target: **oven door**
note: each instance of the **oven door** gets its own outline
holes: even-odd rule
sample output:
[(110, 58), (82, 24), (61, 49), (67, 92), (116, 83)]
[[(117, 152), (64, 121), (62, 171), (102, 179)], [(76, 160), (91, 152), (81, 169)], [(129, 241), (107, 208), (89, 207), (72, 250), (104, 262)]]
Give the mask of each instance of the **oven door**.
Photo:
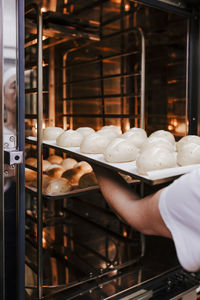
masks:
[(24, 299), (24, 209), (24, 188), (23, 179), (24, 175), (23, 160), (24, 137), (23, 118), (23, 89), (24, 91), (23, 82), (24, 75), (23, 58), (24, 37), (23, 12), (23, 1), (9, 0), (5, 0), (0, 3), (0, 86), (1, 99), (0, 110), (0, 147), (1, 151), (0, 160), (0, 241), (0, 299), (4, 300), (14, 298), (18, 295), (17, 299)]

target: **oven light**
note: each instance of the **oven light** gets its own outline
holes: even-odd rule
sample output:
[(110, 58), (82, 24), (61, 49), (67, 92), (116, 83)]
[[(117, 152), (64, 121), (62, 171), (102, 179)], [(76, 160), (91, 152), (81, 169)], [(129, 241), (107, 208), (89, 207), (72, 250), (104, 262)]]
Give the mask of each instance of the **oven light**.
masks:
[(46, 12), (48, 10), (44, 7), (42, 7), (41, 10), (42, 13)]
[(169, 131), (173, 131), (174, 130), (174, 126), (172, 125), (168, 125), (168, 129)]
[(124, 5), (126, 6), (124, 7), (125, 11), (129, 11), (130, 9), (130, 4), (128, 3)]

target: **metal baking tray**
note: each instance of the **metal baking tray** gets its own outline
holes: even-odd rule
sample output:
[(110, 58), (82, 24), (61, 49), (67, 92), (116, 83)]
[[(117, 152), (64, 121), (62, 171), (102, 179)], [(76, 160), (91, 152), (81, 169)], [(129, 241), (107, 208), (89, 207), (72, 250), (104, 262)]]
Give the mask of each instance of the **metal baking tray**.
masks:
[[(60, 194), (47, 194), (43, 193), (42, 195), (44, 199), (45, 198), (51, 200), (58, 200), (62, 199), (66, 197), (66, 198), (75, 196), (79, 196), (85, 193), (93, 192), (94, 191), (98, 191), (100, 186), (96, 185), (94, 186), (93, 186), (85, 188), (78, 188), (78, 187), (66, 193)], [(27, 192), (33, 195), (33, 196), (37, 196), (37, 188), (29, 186), (25, 186)]]
[[(147, 172), (147, 175), (145, 176), (138, 173), (135, 161), (124, 163), (109, 163), (105, 161), (103, 154), (87, 154), (81, 153), (79, 147), (63, 147), (57, 146), (55, 140), (50, 141), (44, 140), (43, 143), (44, 146), (49, 147), (60, 150), (77, 158), (83, 160), (87, 161), (91, 164), (97, 164), (116, 171), (130, 176), (135, 179), (140, 180), (140, 181), (151, 185), (155, 185), (167, 182), (172, 181), (182, 175), (192, 171), (200, 166), (200, 164), (191, 165), (185, 166), (179, 166), (172, 168), (167, 168), (162, 170), (158, 170)], [(28, 137), (27, 140), (35, 144), (38, 140), (34, 137)]]

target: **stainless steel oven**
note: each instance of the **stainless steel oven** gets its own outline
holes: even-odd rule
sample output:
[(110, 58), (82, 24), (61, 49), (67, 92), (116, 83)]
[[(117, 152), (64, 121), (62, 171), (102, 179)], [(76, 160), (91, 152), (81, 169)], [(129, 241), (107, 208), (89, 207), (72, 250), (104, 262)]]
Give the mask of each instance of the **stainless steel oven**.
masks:
[[(52, 155), (75, 158), (64, 151), (43, 144), (42, 135), (43, 129), (50, 126), (71, 129), (87, 126), (97, 130), (106, 125), (117, 125), (123, 132), (132, 127), (143, 127), (148, 134), (160, 128), (172, 132), (177, 140), (187, 134), (199, 134), (199, 14), (198, 1), (154, 0), (89, 0), (35, 0), (15, 1), (9, 0), (10, 6), (6, 6), (6, 0), (1, 9), (2, 16), (12, 8), (13, 14), (9, 21), (2, 18), (1, 31), (7, 37), (9, 26), (14, 31), (16, 40), (11, 39), (14, 46), (8, 49), (5, 39), (1, 41), (1, 91), (2, 97), (1, 114), (2, 148), (0, 181), (2, 194), (0, 223), (2, 249), (0, 253), (1, 281), (1, 299), (5, 300), (5, 292), (13, 287), (5, 275), (5, 267), (10, 259), (6, 257), (6, 241), (10, 235), (6, 221), (6, 198), (13, 199), (14, 205), (9, 222), (14, 221), (13, 248), (17, 258), (14, 262), (16, 270), (13, 274), (16, 279), (16, 291), (18, 299), (147, 299), (196, 299), (196, 289), (199, 284), (199, 274), (189, 274), (179, 266), (172, 241), (158, 237), (147, 237), (135, 231), (116, 217), (104, 200), (97, 185), (89, 188), (80, 188), (63, 196), (51, 196), (43, 194), (43, 161)], [(8, 128), (10, 119), (3, 87), (6, 77), (6, 70), (15, 67), (17, 103), (14, 116), (15, 124), (14, 128)], [(146, 195), (169, 183), (150, 185), (134, 178), (128, 178), (130, 184), (142, 195)], [(24, 183), (24, 169), (32, 171), (29, 183)], [(23, 164), (29, 158), (35, 158), (35, 165)], [(9, 54), (12, 48), (15, 54), (12, 58), (4, 56)], [(7, 197), (6, 183), (11, 193)], [(32, 180), (35, 185), (30, 187)]]

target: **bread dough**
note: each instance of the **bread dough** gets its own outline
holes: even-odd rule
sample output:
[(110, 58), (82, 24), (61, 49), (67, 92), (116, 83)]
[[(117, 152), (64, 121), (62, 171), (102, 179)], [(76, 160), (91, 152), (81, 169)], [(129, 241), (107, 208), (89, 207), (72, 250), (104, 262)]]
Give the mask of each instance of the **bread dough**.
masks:
[(74, 168), (79, 167), (80, 167), (83, 172), (84, 173), (88, 173), (92, 172), (93, 169), (92, 168), (90, 164), (85, 161), (81, 161), (74, 165)]
[(58, 127), (48, 127), (44, 129), (43, 130), (43, 140), (56, 140), (57, 137), (65, 131), (62, 128)]
[(200, 137), (196, 135), (188, 135), (183, 137), (176, 143), (176, 147), (177, 151), (179, 151), (183, 145), (187, 144), (188, 143), (194, 143), (200, 145)]
[(178, 152), (177, 155), (177, 161), (180, 166), (190, 165), (195, 164), (200, 164), (200, 145), (193, 143), (189, 143), (182, 145), (182, 146)]
[(175, 139), (172, 133), (168, 131), (163, 130), (159, 130), (154, 132), (148, 137), (161, 137), (168, 140), (169, 142), (173, 144), (175, 143)]
[(37, 168), (37, 159), (33, 157), (30, 157), (25, 160), (25, 164), (29, 165), (33, 167)]
[(131, 128), (124, 133), (132, 132), (138, 135), (142, 136), (147, 137), (147, 134), (145, 130), (141, 128), (133, 127)]
[(67, 179), (63, 178), (58, 178), (60, 179), (54, 179), (49, 182), (45, 189), (45, 193), (47, 194), (54, 195), (63, 194), (68, 192), (71, 191), (72, 187), (70, 183)]
[(104, 126), (100, 129), (103, 130), (108, 130), (111, 131), (109, 130), (116, 132), (119, 136), (122, 132), (120, 128), (120, 127), (113, 125), (107, 125), (105, 126)]
[(86, 188), (92, 186), (98, 185), (98, 183), (95, 175), (94, 172), (90, 172), (92, 173), (88, 173), (81, 176), (79, 180), (79, 187), (82, 188)]
[[(45, 174), (43, 175), (42, 176), (42, 188), (45, 188), (47, 185), (52, 179), (52, 178)], [(37, 180), (38, 179), (34, 180), (31, 182), (31, 186), (37, 188)]]
[(148, 137), (144, 134), (139, 132), (140, 131), (136, 131), (132, 130), (134, 131), (128, 131), (123, 134), (122, 137), (123, 138), (128, 142), (139, 148), (141, 148), (144, 143), (146, 142), (147, 138)]
[(43, 170), (44, 172), (48, 170), (50, 168), (51, 164), (49, 161), (45, 160), (44, 159), (42, 164)]
[(115, 138), (119, 137), (119, 133), (115, 130), (109, 129), (102, 129), (98, 131), (97, 132), (97, 133), (103, 136), (104, 136), (108, 137), (110, 141), (114, 139)]
[(46, 174), (51, 177), (56, 178), (60, 178), (64, 172), (65, 171), (63, 167), (62, 169), (61, 165), (60, 167), (49, 169), (51, 170), (47, 170)]
[(83, 153), (94, 154), (103, 153), (104, 150), (110, 141), (109, 137), (101, 135), (102, 134), (97, 133), (93, 133), (86, 137), (85, 137), (81, 143), (80, 147), (80, 151)]
[(90, 134), (95, 132), (95, 130), (93, 128), (89, 127), (80, 127), (75, 130), (80, 133), (83, 137), (88, 136)]
[(141, 152), (136, 161), (136, 164), (139, 174), (143, 175), (147, 175), (148, 170), (149, 171), (158, 170), (168, 168), (176, 167), (176, 157), (174, 152), (169, 151), (169, 150), (162, 147), (159, 147), (156, 146), (152, 147), (150, 152), (148, 149)]
[(69, 129), (71, 130), (69, 130), (66, 131), (57, 137), (56, 142), (57, 145), (63, 147), (79, 147), (81, 142), (83, 138), (83, 137), (78, 131)]
[[(25, 162), (26, 164), (31, 166), (37, 168), (37, 159), (32, 157), (28, 158), (27, 158)], [(51, 165), (51, 163), (49, 161), (45, 160), (44, 159), (42, 163), (43, 171), (46, 171)]]
[(120, 138), (116, 138), (116, 139), (109, 143), (104, 152), (104, 157), (107, 162), (117, 163), (121, 162), (125, 162), (132, 161), (136, 160), (139, 150), (137, 147), (132, 144), (128, 143), (125, 139)]
[(78, 186), (79, 180), (81, 177), (81, 176), (85, 174), (85, 173), (81, 167), (82, 166), (79, 166), (75, 167), (64, 172), (62, 176), (62, 178), (67, 178), (65, 179), (69, 180), (70, 184), (73, 186)]
[(26, 183), (29, 182), (36, 180), (37, 180), (37, 172), (33, 170), (26, 168), (25, 169), (25, 181)]
[(65, 170), (67, 170), (73, 168), (77, 163), (77, 161), (75, 159), (71, 158), (68, 158), (64, 159), (61, 165)]
[(56, 164), (60, 165), (63, 161), (63, 158), (60, 156), (56, 155), (52, 155), (48, 157), (47, 160), (52, 164)]
[(168, 140), (161, 137), (149, 137), (149, 139), (148, 137), (143, 145), (142, 144), (141, 151), (147, 150), (151, 151), (151, 148), (156, 146), (157, 147), (161, 148), (165, 148), (172, 152), (176, 151), (175, 150), (175, 146), (173, 145)]

